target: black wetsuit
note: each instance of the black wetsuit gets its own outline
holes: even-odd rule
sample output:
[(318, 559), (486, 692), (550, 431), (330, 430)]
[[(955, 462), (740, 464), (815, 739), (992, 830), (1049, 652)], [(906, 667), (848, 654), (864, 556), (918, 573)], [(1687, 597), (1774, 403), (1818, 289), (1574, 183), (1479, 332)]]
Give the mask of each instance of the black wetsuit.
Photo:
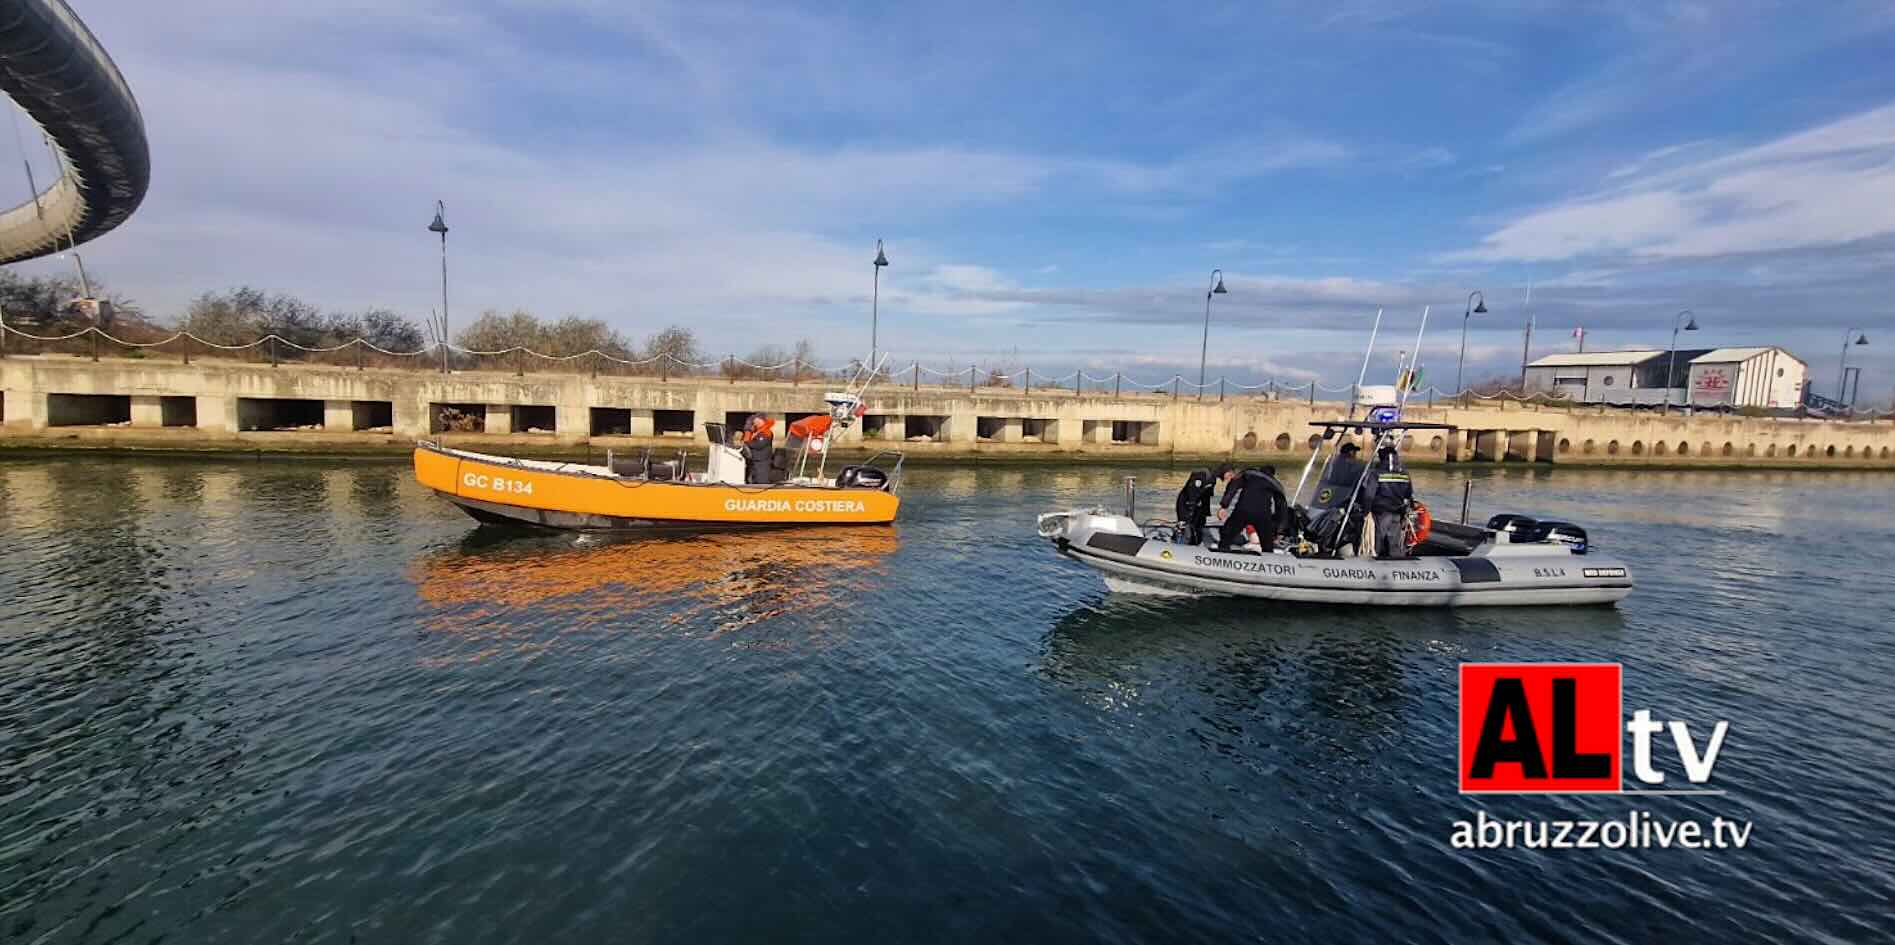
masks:
[(1226, 487), (1220, 506), (1231, 510), (1220, 528), (1219, 551), (1231, 551), (1234, 542), (1242, 542), (1245, 527), (1254, 528), (1266, 553), (1274, 550), (1277, 533), (1288, 517), (1288, 503), (1281, 485), (1261, 471), (1249, 470), (1232, 480)]
[[(1362, 524), (1368, 513), (1368, 498), (1372, 491), (1364, 477), (1366, 464), (1358, 460), (1339, 455), (1332, 460), (1318, 485), (1313, 505), (1319, 510), (1312, 523), (1320, 544), (1331, 552), (1345, 545), (1355, 545), (1359, 543)], [(1351, 509), (1351, 494), (1357, 495), (1347, 523), (1342, 522), (1345, 511)]]
[(1176, 502), (1176, 512), (1179, 523), (1178, 541), (1190, 545), (1201, 545), (1204, 539), (1204, 531), (1215, 493), (1215, 481), (1208, 469), (1200, 469), (1192, 472), (1189, 478), (1178, 494)]

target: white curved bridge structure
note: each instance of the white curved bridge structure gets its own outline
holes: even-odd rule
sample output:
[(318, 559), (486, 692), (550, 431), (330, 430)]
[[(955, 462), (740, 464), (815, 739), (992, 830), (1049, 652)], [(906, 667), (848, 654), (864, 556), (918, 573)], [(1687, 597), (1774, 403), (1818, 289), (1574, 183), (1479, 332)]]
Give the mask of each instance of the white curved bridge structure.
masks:
[(22, 261), (92, 240), (123, 223), (141, 204), (150, 183), (149, 147), (139, 108), (121, 73), (87, 28), (62, 0), (0, 0), (0, 87), (47, 135), (59, 175), (30, 199), (0, 214), (0, 264)]

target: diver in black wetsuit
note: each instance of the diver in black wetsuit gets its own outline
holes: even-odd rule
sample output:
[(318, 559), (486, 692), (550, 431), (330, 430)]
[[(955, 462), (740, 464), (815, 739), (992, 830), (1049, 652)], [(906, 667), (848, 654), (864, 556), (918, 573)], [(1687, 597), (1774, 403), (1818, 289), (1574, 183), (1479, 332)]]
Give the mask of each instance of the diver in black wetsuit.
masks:
[[(1313, 505), (1318, 510), (1312, 522), (1312, 529), (1318, 537), (1318, 543), (1328, 551), (1339, 551), (1342, 546), (1357, 546), (1361, 539), (1362, 524), (1368, 512), (1368, 500), (1373, 493), (1363, 478), (1367, 467), (1357, 456), (1359, 449), (1354, 443), (1345, 443), (1332, 460), (1318, 485)], [(1342, 521), (1345, 512), (1349, 516), (1346, 523)]]
[(1221, 477), (1226, 485), (1219, 513), (1221, 521), (1218, 551), (1230, 551), (1234, 542), (1243, 543), (1245, 528), (1255, 528), (1265, 553), (1274, 552), (1276, 536), (1289, 517), (1289, 503), (1281, 485), (1272, 476), (1274, 469), (1247, 469), (1240, 475), (1226, 465), (1220, 467)]
[[(1205, 525), (1209, 516), (1218, 476), (1208, 469), (1199, 469), (1192, 472), (1176, 498), (1176, 511), (1179, 524), (1178, 540), (1189, 545), (1201, 545), (1204, 540)], [(1219, 476), (1229, 464), (1218, 469)]]

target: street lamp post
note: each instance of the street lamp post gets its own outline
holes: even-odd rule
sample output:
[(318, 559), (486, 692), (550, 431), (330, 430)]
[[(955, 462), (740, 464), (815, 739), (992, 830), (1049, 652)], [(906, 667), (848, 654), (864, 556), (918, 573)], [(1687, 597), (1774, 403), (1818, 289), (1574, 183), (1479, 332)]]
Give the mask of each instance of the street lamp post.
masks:
[(1198, 399), (1202, 400), (1205, 383), (1208, 348), (1208, 331), (1212, 297), (1216, 294), (1228, 294), (1222, 279), (1221, 269), (1214, 269), (1211, 274), (1212, 284), (1206, 294), (1205, 313), (1200, 362), (1200, 376), (1198, 384)]
[(1468, 305), (1464, 313), (1463, 333), (1461, 337), (1460, 354), (1457, 361), (1456, 395), (1462, 392), (1462, 372), (1464, 363), (1468, 324), (1472, 314), (1484, 314), (1488, 312), (1484, 299), (1484, 295), (1480, 290), (1470, 292), (1468, 299)]
[[(1837, 398), (1839, 402), (1843, 401), (1847, 392), (1847, 366), (1846, 362), (1849, 351), (1850, 345), (1864, 346), (1868, 344), (1865, 332), (1859, 328), (1852, 328), (1845, 332), (1841, 354), (1839, 369), (1839, 381)], [(1853, 407), (1851, 403), (1844, 405)]]
[(879, 274), (881, 269), (887, 267), (889, 263), (884, 251), (882, 240), (877, 239), (877, 252), (873, 262), (872, 316), (871, 329), (871, 347), (869, 367), (871, 374), (876, 370), (878, 345), (879, 295)]
[[(1687, 309), (1679, 312), (1674, 319), (1674, 330), (1671, 342), (1665, 391), (1663, 414), (1668, 416), (1671, 397), (1672, 378), (1675, 373), (1676, 342), (1679, 331), (1697, 331), (1698, 327), (1692, 310)], [(1690, 398), (1687, 394), (1687, 407)]]
[(449, 228), (444, 219), (444, 202), (437, 200), (436, 214), (427, 230), (439, 234), (441, 249), (442, 295), (441, 324), (442, 368), (444, 374), (449, 372), (448, 335), (448, 278), (446, 242)]

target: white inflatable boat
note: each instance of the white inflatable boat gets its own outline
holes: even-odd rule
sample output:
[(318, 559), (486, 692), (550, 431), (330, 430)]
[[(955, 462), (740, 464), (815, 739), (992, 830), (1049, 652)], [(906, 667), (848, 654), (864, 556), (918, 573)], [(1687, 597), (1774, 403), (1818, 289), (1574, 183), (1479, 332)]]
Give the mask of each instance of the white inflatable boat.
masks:
[[(1372, 451), (1391, 450), (1412, 430), (1453, 429), (1441, 424), (1409, 423), (1394, 418), (1313, 422), (1323, 432), (1293, 491), (1283, 490), (1295, 524), (1283, 547), (1219, 552), (1216, 524), (1208, 524), (1202, 542), (1193, 545), (1175, 538), (1186, 530), (1173, 522), (1139, 523), (1132, 513), (1136, 481), (1126, 481), (1126, 515), (1095, 507), (1039, 515), (1038, 530), (1063, 555), (1101, 571), (1110, 590), (1173, 595), (1227, 595), (1322, 603), (1415, 606), (1605, 605), (1624, 599), (1634, 587), (1630, 571), (1622, 561), (1593, 551), (1585, 530), (1576, 524), (1508, 514), (1494, 516), (1484, 528), (1432, 520), (1417, 529), (1418, 514), (1409, 514), (1405, 536), (1410, 558), (1386, 559), (1341, 554), (1359, 545), (1343, 541), (1339, 530), (1323, 535), (1299, 501), (1307, 483), (1324, 481), (1335, 456), (1331, 449), (1363, 439)], [(1330, 503), (1332, 528), (1363, 515), (1357, 501), (1372, 471), (1365, 464), (1358, 478), (1342, 472), (1346, 485), (1327, 484), (1314, 490), (1318, 503)], [(1380, 409), (1399, 418), (1400, 400), (1392, 388), (1381, 393), (1397, 405)]]
[[(1130, 517), (1093, 508), (1040, 515), (1037, 529), (1064, 556), (1099, 570), (1112, 591), (1144, 594), (1241, 596), (1304, 602), (1406, 606), (1607, 605), (1625, 598), (1634, 587), (1630, 571), (1621, 560), (1592, 552), (1582, 540), (1577, 544), (1530, 520), (1510, 516), (1500, 530), (1470, 529), (1457, 533), (1472, 545), (1464, 554), (1427, 554), (1399, 561), (1352, 557), (1299, 557), (1281, 550), (1264, 553), (1218, 552), (1208, 545), (1186, 545), (1170, 540), (1171, 529), (1160, 525), (1149, 532)], [(1456, 528), (1437, 523), (1436, 530)]]
[[(1215, 524), (1194, 543), (1175, 539), (1193, 530), (1178, 522), (1139, 523), (1135, 517), (1135, 481), (1127, 478), (1125, 515), (1094, 508), (1042, 514), (1036, 528), (1065, 556), (1101, 571), (1110, 590), (1164, 595), (1224, 595), (1320, 603), (1407, 606), (1611, 605), (1628, 596), (1634, 583), (1624, 562), (1592, 551), (1585, 529), (1569, 522), (1540, 522), (1522, 515), (1495, 515), (1485, 528), (1439, 522), (1411, 494), (1395, 493), (1406, 504), (1401, 545), (1409, 557), (1383, 559), (1341, 554), (1367, 545), (1361, 522), (1380, 477), (1368, 463), (1338, 464), (1340, 452), (1366, 447), (1369, 457), (1388, 456), (1388, 484), (1409, 481), (1398, 455), (1413, 431), (1454, 431), (1448, 424), (1404, 422), (1403, 411), (1421, 375), (1419, 357), (1428, 317), (1425, 307), (1412, 349), (1398, 358), (1395, 385), (1363, 387), (1382, 317), (1379, 310), (1345, 419), (1311, 423), (1322, 430), (1292, 492), (1267, 476), (1258, 485), (1277, 491), (1290, 533), (1283, 543), (1250, 551), (1218, 552)], [(1201, 505), (1191, 517), (1207, 518), (1209, 493), (1186, 487)], [(1301, 504), (1304, 488), (1316, 482), (1309, 509)], [(1185, 517), (1185, 495), (1181, 493), (1178, 515)], [(1367, 406), (1365, 417), (1356, 418), (1357, 406)], [(1466, 522), (1467, 502), (1463, 498), (1461, 520)]]

